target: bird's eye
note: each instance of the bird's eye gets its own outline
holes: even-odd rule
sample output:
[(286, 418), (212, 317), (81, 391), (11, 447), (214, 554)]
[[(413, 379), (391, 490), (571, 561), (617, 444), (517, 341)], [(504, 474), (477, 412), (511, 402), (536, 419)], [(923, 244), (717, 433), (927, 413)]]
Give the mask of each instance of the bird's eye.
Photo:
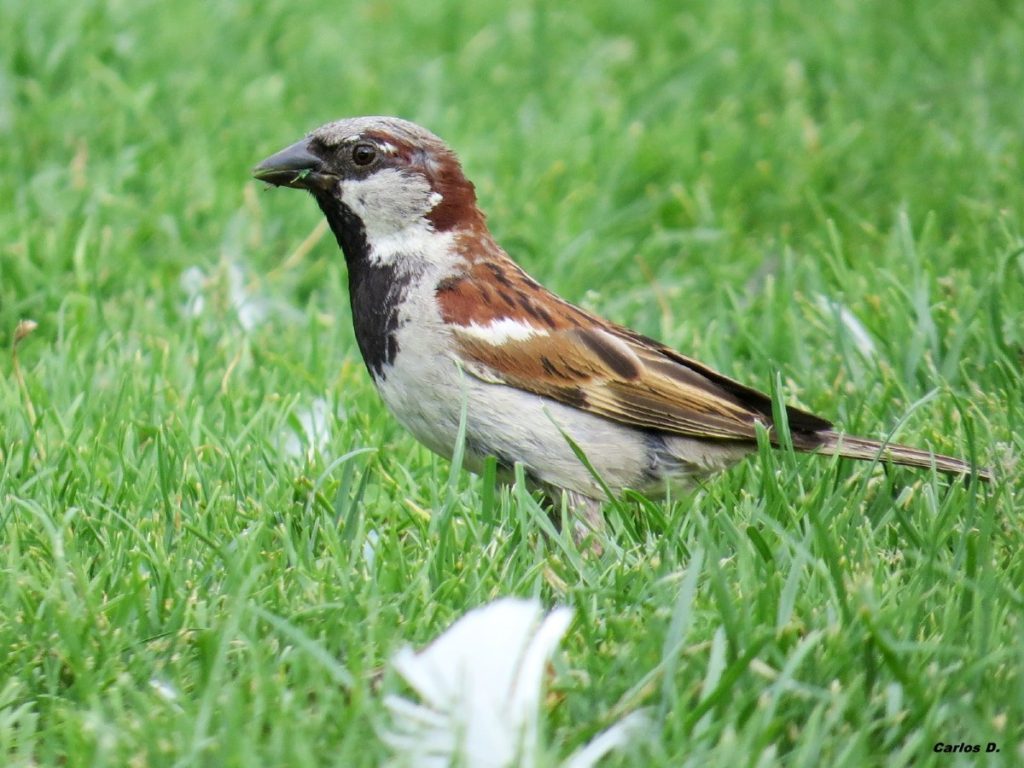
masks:
[(373, 145), (365, 143), (355, 144), (352, 150), (352, 158), (354, 163), (358, 166), (366, 166), (371, 164), (377, 157), (377, 150)]

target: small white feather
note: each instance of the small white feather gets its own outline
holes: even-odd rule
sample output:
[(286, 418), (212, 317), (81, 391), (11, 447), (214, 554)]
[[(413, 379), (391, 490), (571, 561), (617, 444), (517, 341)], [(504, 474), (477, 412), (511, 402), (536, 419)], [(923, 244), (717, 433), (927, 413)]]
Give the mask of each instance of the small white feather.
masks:
[[(539, 725), (545, 668), (572, 620), (572, 610), (561, 606), (544, 616), (539, 601), (503, 598), (467, 614), (420, 653), (406, 647), (393, 656), (392, 664), (422, 699), (421, 705), (392, 694), (383, 702), (392, 714), (393, 729), (383, 736), (396, 755), (395, 764), (416, 768), (439, 768), (458, 764), (467, 768), (533, 768), (540, 754)], [(603, 732), (564, 763), (565, 768), (590, 768), (609, 751), (622, 745), (648, 721), (642, 713), (634, 713)]]
[(324, 451), (331, 439), (331, 426), (335, 417), (325, 399), (317, 397), (310, 406), (298, 409), (295, 413), (298, 428), (293, 428), (285, 437), (282, 448), (287, 455), (297, 458), (307, 452), (311, 453)]
[(624, 747), (639, 734), (649, 729), (652, 725), (648, 712), (644, 710), (639, 710), (631, 713), (607, 729), (601, 732), (564, 762), (561, 768), (591, 768), (602, 758), (613, 750)]
[(823, 312), (836, 315), (850, 336), (859, 353), (865, 358), (870, 359), (876, 355), (876, 347), (870, 333), (856, 315), (847, 307), (843, 304), (822, 294), (817, 294), (817, 304)]
[[(533, 766), (537, 752), (538, 719), (544, 667), (571, 621), (572, 610), (560, 607), (544, 618), (539, 602), (508, 598), (469, 612), (419, 654), (406, 647), (393, 656), (392, 664), (424, 702), (419, 706), (393, 696), (384, 701), (392, 713), (396, 729), (384, 738), (394, 748), (405, 752), (406, 764), (415, 767), (457, 763), (475, 768), (505, 768), (512, 765)], [(448, 762), (436, 762), (447, 752)]]

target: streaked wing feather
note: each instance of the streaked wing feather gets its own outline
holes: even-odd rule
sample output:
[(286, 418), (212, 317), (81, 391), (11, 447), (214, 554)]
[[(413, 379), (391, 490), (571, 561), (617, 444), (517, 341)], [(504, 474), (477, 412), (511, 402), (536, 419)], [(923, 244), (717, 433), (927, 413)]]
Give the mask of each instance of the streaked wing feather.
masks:
[(574, 327), (560, 330), (540, 329), (535, 337), (492, 344), (472, 334), (455, 331), (458, 348), (467, 365), (467, 371), (485, 381), (499, 381), (629, 425), (691, 437), (750, 440), (754, 438), (756, 422), (770, 423), (770, 417), (748, 407), (735, 395), (701, 373), (665, 355), (662, 350), (632, 337), (596, 327)]
[[(712, 369), (696, 360), (692, 359), (661, 343), (622, 326), (608, 324), (610, 331), (658, 355), (660, 359), (675, 365), (673, 376), (683, 372), (688, 376), (701, 377), (727, 392), (751, 411), (761, 415), (766, 423), (773, 421), (772, 399), (768, 394), (743, 384)], [(787, 418), (790, 429), (793, 433), (806, 433), (811, 434), (832, 428), (832, 423), (826, 419), (798, 408), (787, 406)]]

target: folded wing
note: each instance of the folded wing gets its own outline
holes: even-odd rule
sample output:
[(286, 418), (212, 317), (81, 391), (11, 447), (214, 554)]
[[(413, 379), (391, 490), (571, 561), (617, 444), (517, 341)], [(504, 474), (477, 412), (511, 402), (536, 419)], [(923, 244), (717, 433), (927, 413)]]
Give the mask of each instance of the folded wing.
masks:
[[(686, 358), (656, 342), (617, 326), (588, 324), (559, 329), (537, 328), (513, 338), (506, 334), (499, 342), (475, 330), (456, 328), (455, 333), (463, 364), (468, 372), (484, 380), (504, 384), (539, 394), (624, 424), (688, 437), (750, 441), (755, 439), (757, 422), (772, 427), (771, 397), (744, 386)], [(828, 421), (796, 409), (787, 409), (795, 444), (803, 448), (815, 447), (814, 432), (830, 428)]]

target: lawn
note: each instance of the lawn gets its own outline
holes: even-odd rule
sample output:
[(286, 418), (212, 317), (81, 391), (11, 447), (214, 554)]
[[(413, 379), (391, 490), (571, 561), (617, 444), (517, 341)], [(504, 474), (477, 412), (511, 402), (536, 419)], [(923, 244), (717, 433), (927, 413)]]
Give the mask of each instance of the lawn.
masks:
[[(607, 766), (1010, 766), (1024, 763), (1024, 346), (1024, 13), (1016, 3), (702, 0), (691, 4), (438, 2), (114, 2), (0, 0), (0, 764), (18, 766), (376, 766), (385, 759), (386, 693), (410, 693), (388, 662), (402, 645), (422, 647), (470, 609), (511, 594), (576, 611), (552, 668), (542, 714), (550, 757), (567, 754), (626, 712), (648, 708), (650, 733), (606, 761)], [(354, 345), (343, 258), (307, 195), (267, 190), (249, 176), (253, 165), (321, 123), (356, 114), (397, 114), (427, 125), (458, 150), (498, 239), (527, 270), (567, 297), (836, 421), (842, 429), (972, 458), (1002, 472), (996, 483), (974, 486), (929, 473), (761, 450), (738, 467), (665, 504), (630, 498), (608, 508), (602, 555), (582, 554), (523, 489), (499, 489), (432, 456), (402, 430), (380, 404)], [(939, 744), (997, 744), (995, 754), (935, 753)]]

